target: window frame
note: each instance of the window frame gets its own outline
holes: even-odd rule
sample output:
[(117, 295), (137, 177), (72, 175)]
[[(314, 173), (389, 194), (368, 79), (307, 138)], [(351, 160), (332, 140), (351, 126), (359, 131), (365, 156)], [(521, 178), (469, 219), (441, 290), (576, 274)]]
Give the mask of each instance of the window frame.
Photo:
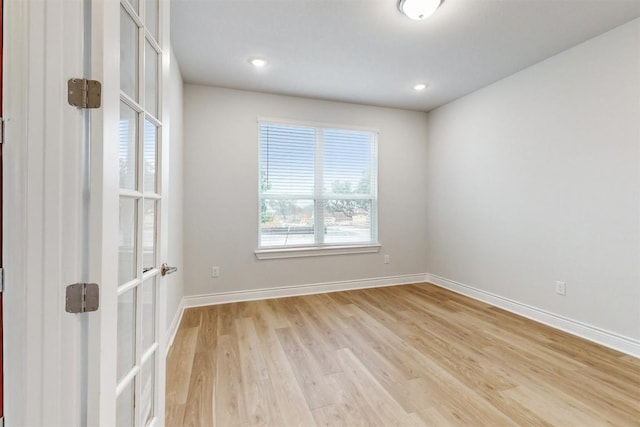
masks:
[[(270, 259), (308, 257), (362, 253), (375, 253), (380, 251), (381, 246), (378, 235), (378, 183), (379, 157), (378, 152), (380, 131), (367, 127), (320, 122), (294, 120), (266, 117), (258, 117), (256, 126), (258, 146), (258, 161), (257, 210), (258, 215), (257, 222), (257, 248), (254, 252), (258, 259)], [(323, 148), (323, 141), (317, 139), (322, 130), (339, 130), (371, 133), (374, 137), (375, 159), (370, 162), (370, 167), (376, 171), (375, 190), (371, 192), (371, 197), (372, 207), (370, 214), (371, 241), (359, 243), (324, 243), (324, 238), (319, 242), (315, 241), (311, 244), (279, 246), (261, 246), (261, 221), (260, 210), (262, 198), (260, 183), (260, 152), (261, 148), (260, 125), (272, 125), (295, 126), (314, 128), (316, 132), (316, 138), (314, 142), (314, 149), (316, 153)], [(321, 222), (321, 230), (324, 226), (324, 202), (320, 207), (317, 202), (325, 200), (322, 193), (322, 189), (319, 182), (314, 180), (314, 190), (312, 198), (316, 207), (314, 217), (315, 228)], [(323, 165), (316, 154), (314, 171), (321, 169)]]

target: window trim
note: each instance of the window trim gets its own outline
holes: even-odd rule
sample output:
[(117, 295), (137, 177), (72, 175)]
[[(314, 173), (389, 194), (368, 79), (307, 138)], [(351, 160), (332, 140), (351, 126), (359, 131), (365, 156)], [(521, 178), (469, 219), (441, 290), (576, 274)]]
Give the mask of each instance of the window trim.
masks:
[[(257, 248), (254, 252), (255, 256), (260, 260), (290, 258), (370, 253), (376, 253), (380, 251), (381, 245), (379, 241), (378, 219), (379, 215), (379, 201), (378, 186), (376, 185), (375, 199), (371, 199), (376, 205), (371, 220), (372, 236), (376, 240), (369, 242), (337, 244), (314, 243), (309, 245), (260, 247), (260, 218), (258, 214)], [(379, 154), (379, 142), (380, 131), (375, 128), (363, 126), (299, 120), (270, 117), (258, 116), (256, 121), (258, 134), (258, 152), (260, 148), (260, 139), (259, 130), (261, 124), (291, 125), (316, 128), (316, 131), (323, 129), (330, 129), (350, 131), (370, 132), (375, 135), (376, 150)], [(379, 180), (379, 155), (377, 153), (375, 166), (376, 170), (376, 180)], [(258, 213), (261, 194), (258, 184)]]
[(373, 244), (349, 245), (340, 245), (322, 246), (318, 245), (312, 246), (296, 246), (278, 248), (260, 249), (255, 250), (254, 253), (259, 260), (278, 259), (321, 256), (342, 255), (352, 254), (377, 253), (381, 250), (381, 243), (371, 243)]
[(334, 129), (339, 130), (369, 132), (374, 133), (379, 137), (380, 133), (379, 129), (371, 127), (354, 125), (332, 123), (328, 122), (321, 122), (279, 118), (271, 117), (258, 116), (256, 123), (259, 124), (270, 124), (287, 125), (309, 127)]

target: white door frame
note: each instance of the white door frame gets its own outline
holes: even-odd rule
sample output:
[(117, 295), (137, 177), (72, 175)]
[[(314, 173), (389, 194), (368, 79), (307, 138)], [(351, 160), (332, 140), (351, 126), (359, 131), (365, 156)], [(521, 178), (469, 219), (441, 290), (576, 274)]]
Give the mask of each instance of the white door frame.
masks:
[(83, 75), (83, 20), (84, 6), (82, 0), (37, 1), (5, 0), (4, 5), (4, 83), (4, 114), (6, 122), (4, 152), (4, 242), (5, 291), (4, 295), (5, 395), (5, 427), (26, 425), (41, 426), (53, 425), (80, 426), (86, 421), (83, 366), (87, 364), (87, 350), (82, 338), (87, 332), (87, 315), (65, 314), (65, 286), (83, 280), (84, 244), (82, 225), (85, 217), (83, 162), (84, 151), (82, 134), (85, 113), (68, 105), (66, 99), (66, 80)]
[[(91, 115), (91, 197), (90, 220), (90, 281), (101, 284), (117, 284), (118, 240), (118, 176), (116, 166), (118, 161), (119, 82), (119, 1), (91, 1), (91, 61), (92, 79), (101, 81), (103, 89), (101, 114)], [(115, 414), (116, 366), (115, 349), (102, 346), (107, 342), (116, 343), (116, 328), (109, 324), (108, 318), (114, 323), (117, 318), (117, 301), (113, 298), (104, 298), (104, 286), (102, 286), (99, 314), (89, 318), (89, 358), (93, 364), (88, 373), (88, 389), (87, 412), (89, 425), (104, 426), (115, 425)], [(110, 352), (114, 357), (102, 357)]]

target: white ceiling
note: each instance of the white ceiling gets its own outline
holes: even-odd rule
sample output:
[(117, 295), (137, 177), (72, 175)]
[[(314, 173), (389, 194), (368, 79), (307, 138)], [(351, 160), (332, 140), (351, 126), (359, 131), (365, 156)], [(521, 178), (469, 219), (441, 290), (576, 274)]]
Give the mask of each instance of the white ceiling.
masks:
[[(433, 17), (424, 21), (413, 21), (398, 13), (396, 0), (172, 0), (171, 39), (185, 82), (256, 91), (427, 111), (480, 88), (640, 16), (640, 0), (446, 0)], [(253, 57), (265, 57), (270, 63), (265, 69), (255, 70), (248, 62)], [(430, 86), (424, 92), (414, 92), (412, 85), (426, 81)]]

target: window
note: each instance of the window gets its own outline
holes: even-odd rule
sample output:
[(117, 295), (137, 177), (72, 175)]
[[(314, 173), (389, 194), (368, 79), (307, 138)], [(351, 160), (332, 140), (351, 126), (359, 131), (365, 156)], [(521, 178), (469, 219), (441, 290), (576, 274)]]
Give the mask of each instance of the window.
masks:
[(369, 131), (340, 129), (268, 122), (259, 122), (260, 157), (259, 162), (259, 194), (260, 210), (259, 249), (310, 248), (323, 248), (341, 246), (377, 246), (377, 133)]

